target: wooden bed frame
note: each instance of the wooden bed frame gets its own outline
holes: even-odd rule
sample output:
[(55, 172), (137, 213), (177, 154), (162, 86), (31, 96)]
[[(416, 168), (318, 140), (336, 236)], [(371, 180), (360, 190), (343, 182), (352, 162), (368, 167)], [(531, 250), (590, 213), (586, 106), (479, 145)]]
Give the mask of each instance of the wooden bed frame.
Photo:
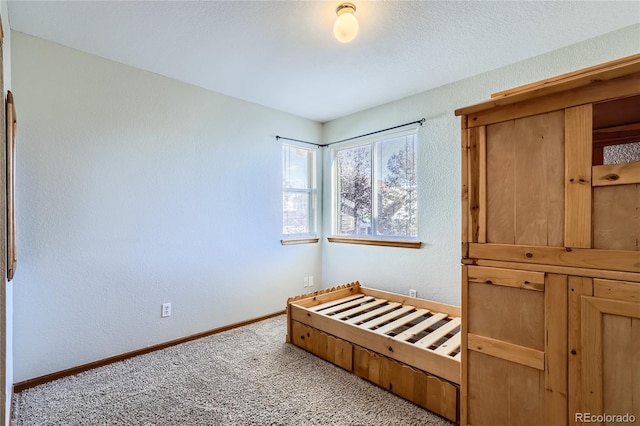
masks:
[(421, 299), (413, 298), (360, 286), (358, 282), (290, 298), (287, 303), (287, 341), (312, 353), (427, 409), (455, 422), (459, 422), (460, 346), (460, 308)]

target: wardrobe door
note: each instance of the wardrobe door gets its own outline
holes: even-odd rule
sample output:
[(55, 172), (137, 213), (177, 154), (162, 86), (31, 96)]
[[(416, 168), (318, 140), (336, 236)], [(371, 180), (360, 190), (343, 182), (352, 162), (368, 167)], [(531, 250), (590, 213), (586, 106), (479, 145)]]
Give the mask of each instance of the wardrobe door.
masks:
[(605, 416), (596, 420), (595, 424), (608, 424), (628, 422), (630, 417), (640, 420), (640, 283), (593, 279), (593, 296), (582, 296), (580, 305), (582, 350), (581, 361), (582, 365), (581, 374), (581, 412), (575, 413), (575, 424), (586, 423), (594, 424), (593, 418), (586, 418), (588, 412), (591, 416)]
[(480, 425), (496, 424), (513, 425), (536, 425), (545, 424), (545, 313), (545, 273), (470, 266), (462, 273), (466, 278), (463, 301), (463, 315), (466, 319), (463, 332), (464, 346), (463, 361), (463, 377), (462, 416), (463, 424)]

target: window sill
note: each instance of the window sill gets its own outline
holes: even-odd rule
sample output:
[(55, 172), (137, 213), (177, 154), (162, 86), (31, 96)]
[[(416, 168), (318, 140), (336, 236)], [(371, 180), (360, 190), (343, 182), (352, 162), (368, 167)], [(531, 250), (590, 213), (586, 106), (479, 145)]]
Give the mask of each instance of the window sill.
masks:
[(417, 249), (421, 248), (422, 243), (421, 241), (405, 240), (394, 240), (378, 239), (364, 238), (342, 237), (335, 236), (326, 238), (329, 242), (338, 243), (356, 244), (367, 245), (379, 246), (396, 247)]
[(281, 244), (284, 246), (290, 245), (307, 244), (319, 243), (319, 238), (299, 238), (297, 239), (285, 239), (281, 240)]

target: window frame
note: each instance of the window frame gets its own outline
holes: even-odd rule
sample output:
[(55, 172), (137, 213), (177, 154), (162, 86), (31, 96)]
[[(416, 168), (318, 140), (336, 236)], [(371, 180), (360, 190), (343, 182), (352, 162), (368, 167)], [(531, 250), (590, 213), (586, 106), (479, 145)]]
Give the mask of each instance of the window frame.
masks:
[[(318, 204), (318, 183), (319, 179), (318, 174), (319, 169), (318, 164), (319, 156), (316, 148), (312, 148), (306, 145), (300, 144), (293, 142), (283, 142), (281, 145), (282, 176), (281, 174), (282, 225), (281, 232), (282, 237), (281, 242), (282, 245), (289, 245), (311, 243), (315, 243), (319, 241), (318, 234)], [(284, 234), (284, 217), (285, 213), (284, 204), (284, 198), (286, 193), (295, 194), (308, 194), (309, 200), (308, 222), (309, 226), (309, 232), (292, 234)], [(284, 179), (285, 167), (285, 157), (284, 159), (285, 148), (290, 148), (303, 150), (309, 153), (307, 161), (307, 188), (286, 188)]]
[[(337, 144), (331, 148), (330, 154), (331, 162), (331, 234), (328, 238), (328, 242), (387, 246), (411, 248), (421, 248), (421, 243), (419, 239), (419, 225), (417, 220), (419, 208), (418, 201), (418, 191), (417, 187), (419, 138), (418, 127), (406, 130), (385, 132), (378, 135), (359, 138), (352, 141)], [(377, 176), (380, 161), (378, 150), (378, 143), (406, 136), (414, 136), (414, 172), (416, 176), (416, 236), (406, 236), (378, 235), (379, 217), (378, 193), (380, 189)], [(343, 150), (370, 145), (371, 157), (371, 183), (372, 187), (371, 218), (372, 235), (363, 235), (341, 234), (339, 228), (340, 224), (339, 215), (340, 202), (339, 198), (338, 153)]]

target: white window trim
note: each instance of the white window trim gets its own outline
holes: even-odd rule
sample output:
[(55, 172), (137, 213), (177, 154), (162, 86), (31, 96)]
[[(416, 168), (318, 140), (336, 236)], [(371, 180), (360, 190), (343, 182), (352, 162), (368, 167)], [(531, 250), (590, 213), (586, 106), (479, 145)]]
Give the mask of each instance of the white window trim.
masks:
[[(411, 135), (415, 135), (416, 139), (416, 150), (418, 149), (419, 135), (419, 127), (416, 126), (408, 129), (398, 130), (396, 129), (369, 136), (365, 136), (346, 142), (334, 144), (330, 149), (331, 169), (331, 236), (327, 238), (329, 242), (335, 242), (374, 245), (386, 245), (402, 247), (420, 248), (419, 235), (415, 236), (381, 236), (377, 235), (367, 236), (357, 236), (340, 234), (338, 231), (338, 198), (336, 194), (338, 193), (338, 184), (337, 151), (365, 145), (372, 145), (372, 153), (374, 153), (376, 143), (384, 140)], [(372, 160), (372, 182), (377, 164), (377, 155), (374, 154)], [(372, 216), (375, 215), (377, 204), (377, 196), (372, 196)], [(397, 242), (401, 244), (376, 244), (376, 242)], [(403, 242), (410, 243), (406, 245), (402, 245)], [(376, 219), (372, 219), (372, 226)]]
[[(289, 147), (301, 149), (312, 152), (312, 157), (309, 161), (310, 170), (308, 178), (309, 180), (309, 189), (296, 188), (286, 189), (281, 185), (281, 198), (285, 192), (296, 193), (310, 193), (309, 228), (310, 232), (306, 233), (292, 234), (282, 234), (281, 245), (289, 245), (309, 243), (315, 243), (319, 241), (318, 227), (320, 215), (320, 212), (318, 199), (319, 195), (318, 182), (322, 182), (320, 174), (321, 168), (319, 164), (320, 156), (318, 151), (307, 144), (292, 142), (281, 143), (280, 150), (282, 158), (282, 151), (284, 147)], [(281, 218), (284, 213), (282, 211)]]

